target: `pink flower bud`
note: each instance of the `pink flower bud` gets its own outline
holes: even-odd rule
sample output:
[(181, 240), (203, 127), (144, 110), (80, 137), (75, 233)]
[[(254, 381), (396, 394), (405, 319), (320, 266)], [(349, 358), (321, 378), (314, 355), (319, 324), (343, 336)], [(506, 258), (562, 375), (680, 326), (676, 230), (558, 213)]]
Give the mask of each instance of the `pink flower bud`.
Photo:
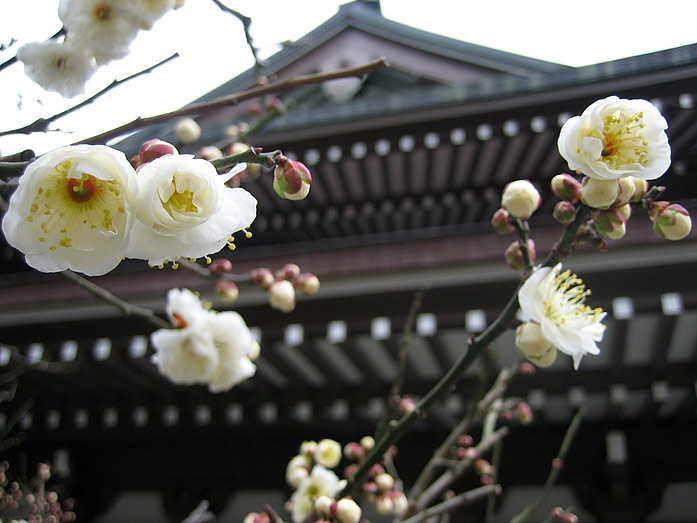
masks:
[(468, 447), (473, 445), (474, 444), (474, 440), (472, 436), (468, 434), (461, 434), (457, 439), (457, 444), (464, 447)]
[(479, 452), (474, 447), (470, 447), (466, 449), (465, 454), (465, 458), (472, 460), (477, 459), (479, 456)]
[(358, 443), (354, 442), (349, 442), (351, 443), (346, 444), (344, 448), (344, 454), (348, 459), (358, 460), (362, 459), (365, 455), (365, 451), (362, 446)]
[(284, 107), (283, 101), (278, 98), (274, 97), (266, 101), (266, 109), (270, 111), (275, 110), (280, 110)]
[(416, 402), (412, 398), (408, 397), (404, 397), (400, 399), (398, 406), (399, 411), (401, 414), (405, 414), (410, 413), (414, 411), (416, 407)]
[(593, 216), (596, 231), (603, 237), (615, 240), (622, 238), (626, 232), (626, 220), (623, 215), (613, 210), (608, 210), (604, 211), (594, 211)]
[(239, 291), (238, 287), (234, 282), (227, 280), (223, 279), (219, 279), (216, 283), (215, 288), (216, 294), (219, 301), (224, 304), (228, 304), (233, 303), (237, 299), (239, 295)]
[(554, 458), (552, 461), (552, 467), (556, 469), (562, 469), (564, 466), (564, 461), (558, 458)]
[(369, 494), (373, 494), (378, 493), (379, 489), (377, 484), (373, 482), (365, 482), (363, 486), (364, 493), (365, 492)]
[(616, 179), (605, 180), (587, 177), (582, 182), (581, 196), (583, 203), (590, 207), (597, 209), (607, 209), (613, 205), (619, 193), (619, 185)]
[(271, 307), (286, 313), (293, 311), (296, 305), (295, 290), (292, 284), (286, 280), (277, 280), (268, 288), (269, 298)]
[(515, 409), (515, 414), (518, 419), (521, 423), (526, 424), (532, 422), (533, 418), (533, 413), (532, 409), (529, 404), (523, 402), (519, 402)]
[(277, 165), (274, 171), (274, 178), (273, 187), (277, 194), (283, 198), (291, 200), (299, 200), (303, 199), (309, 194), (312, 177), (306, 166), (300, 162), (289, 160), (282, 156), (278, 161)]
[(213, 261), (209, 267), (210, 272), (217, 276), (223, 275), (222, 274), (231, 272), (232, 268), (232, 264), (230, 260), (225, 258), (221, 258)]
[(515, 227), (510, 223), (510, 214), (504, 208), (500, 208), (492, 215), (491, 223), (495, 230), (496, 234), (506, 234), (514, 231)]
[(200, 149), (197, 155), (198, 157), (209, 161), (221, 158), (223, 157), (223, 153), (218, 147), (212, 146), (205, 146)]
[(489, 472), (491, 465), (488, 461), (482, 458), (480, 458), (474, 461), (474, 468), (477, 473), (481, 475), (481, 474), (485, 474), (489, 473)]
[(294, 264), (286, 264), (280, 269), (275, 273), (275, 278), (281, 280), (294, 280), (300, 276), (300, 269), (298, 265)]
[(298, 276), (295, 284), (298, 289), (302, 294), (307, 295), (313, 295), (317, 293), (319, 289), (320, 285), (320, 281), (317, 276), (311, 273), (303, 273)]
[(574, 222), (576, 218), (576, 208), (574, 204), (570, 201), (566, 200), (562, 200), (556, 204), (553, 213), (553, 218), (563, 225), (566, 226)]
[(249, 107), (248, 111), (250, 115), (257, 116), (261, 114), (263, 110), (262, 104), (258, 102), (254, 102), (249, 105)]
[[(520, 241), (515, 241), (509, 245), (505, 252), (505, 258), (510, 268), (514, 270), (522, 270), (525, 266), (524, 259)], [(528, 249), (532, 263), (534, 263), (536, 258), (536, 254), (534, 241), (530, 239), (528, 242)]]
[(358, 464), (352, 464), (345, 467), (344, 472), (344, 477), (348, 479), (352, 478), (358, 470), (359, 466)]
[(650, 218), (654, 224), (653, 228), (654, 232), (662, 238), (674, 241), (683, 239), (691, 232), (691, 219), (687, 210), (679, 204), (668, 204), (668, 202), (652, 202), (649, 211)]
[(565, 523), (579, 523), (579, 517), (572, 513), (566, 513), (562, 518), (562, 522)]
[(560, 520), (564, 514), (564, 509), (561, 507), (554, 507), (550, 513), (550, 519), (554, 521)]
[(138, 167), (142, 165), (150, 162), (160, 157), (168, 155), (179, 155), (178, 151), (175, 146), (167, 142), (157, 139), (153, 139), (145, 142), (141, 147), (137, 156), (131, 162), (135, 162), (134, 167)]
[(563, 173), (553, 177), (551, 181), (551, 188), (553, 193), (562, 200), (573, 203), (577, 203), (581, 198), (581, 183), (574, 177), (568, 174)]
[(523, 219), (528, 219), (534, 211), (538, 209), (542, 202), (540, 194), (531, 182), (527, 180), (518, 180), (508, 183), (504, 188), (501, 201), (501, 207), (507, 210), (511, 216)]
[(369, 475), (374, 478), (379, 475), (385, 472), (385, 470), (383, 466), (379, 464), (376, 464), (372, 466), (370, 470)]
[(528, 362), (524, 362), (519, 365), (519, 373), (522, 375), (531, 375), (535, 373), (536, 369), (534, 365)]
[(253, 284), (267, 290), (274, 282), (275, 280), (273, 273), (269, 269), (265, 268), (257, 268), (250, 271), (250, 278)]

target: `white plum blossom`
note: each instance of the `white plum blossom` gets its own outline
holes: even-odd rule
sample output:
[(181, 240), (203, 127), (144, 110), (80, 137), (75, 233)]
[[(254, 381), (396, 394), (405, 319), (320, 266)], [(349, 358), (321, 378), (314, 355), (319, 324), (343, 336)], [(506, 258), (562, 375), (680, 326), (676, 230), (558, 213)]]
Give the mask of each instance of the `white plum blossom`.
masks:
[(553, 267), (538, 267), (523, 284), (518, 293), (518, 300), (523, 314), (540, 325), (544, 337), (560, 351), (572, 357), (577, 369), (584, 354), (600, 354), (596, 343), (602, 339), (605, 327), (600, 321), (607, 315), (600, 308), (592, 309), (585, 304), (585, 299), (590, 293), (583, 284), (582, 280), (568, 270), (561, 272), (561, 263)]
[(35, 42), (24, 45), (17, 51), (17, 59), (23, 63), (25, 74), (45, 90), (56, 92), (62, 96), (68, 98), (84, 93), (86, 83), (93, 75), (97, 66), (92, 56), (82, 48), (72, 45), (68, 42), (47, 41), (40, 43)]
[(256, 367), (252, 361), (258, 357), (260, 349), (258, 343), (253, 337), (242, 317), (237, 312), (230, 311), (218, 313), (210, 312), (207, 316), (207, 324), (212, 336), (215, 347), (218, 353), (218, 364), (209, 382), (209, 389), (213, 392), (225, 391), (253, 376), (256, 371)]
[(187, 155), (174, 155), (160, 157), (141, 167), (138, 173), (139, 192), (137, 214), (138, 219), (134, 225), (128, 250), (127, 257), (147, 260), (152, 265), (160, 265), (169, 261), (174, 262), (181, 257), (198, 258), (217, 252), (233, 240), (232, 235), (250, 225), (256, 216), (256, 199), (244, 189), (225, 187), (225, 181), (244, 168), (244, 164), (238, 166), (225, 176), (219, 176), (210, 162)]
[(123, 153), (105, 146), (78, 145), (60, 148), (42, 156), (29, 165), (19, 180), (18, 188), (12, 196), (1, 227), (9, 244), (24, 253), (28, 264), (41, 272), (56, 272), (69, 269), (91, 276), (103, 275), (117, 266), (125, 254), (134, 218), (137, 193), (136, 173)]
[(580, 172), (589, 177), (604, 180), (632, 176), (646, 180), (656, 179), (666, 172), (670, 164), (671, 151), (665, 131), (667, 127), (666, 121), (655, 106), (646, 100), (637, 99), (629, 100), (611, 96), (593, 103), (579, 116), (572, 117), (563, 125), (558, 140), (558, 148), (562, 157), (567, 160), (570, 169)]
[(147, 30), (151, 29), (156, 21), (169, 11), (177, 7), (177, 0), (122, 0), (123, 7), (131, 13), (139, 22), (142, 29)]
[(313, 467), (310, 475), (303, 480), (290, 498), (291, 512), (293, 523), (303, 523), (312, 513), (314, 509), (314, 503), (317, 498), (321, 496), (325, 496), (334, 497), (341, 487), (341, 483), (335, 473), (318, 464)]
[(166, 309), (175, 329), (160, 329), (150, 336), (156, 352), (152, 359), (162, 373), (176, 383), (188, 384), (195, 383), (208, 385), (212, 393), (226, 391), (255, 374), (256, 366), (251, 362), (259, 356), (260, 348), (243, 319), (238, 313), (232, 311), (220, 313), (206, 309), (199, 298), (188, 289), (171, 289), (168, 293), (168, 301)]
[(141, 25), (139, 19), (125, 6), (130, 3), (122, 0), (61, 0), (59, 4), (58, 13), (68, 33), (68, 38), (72, 40), (76, 46), (86, 50), (93, 54), (98, 64), (105, 64), (113, 60), (122, 58), (128, 54), (130, 44), (137, 35)]
[(160, 329), (151, 334), (151, 341), (156, 351), (152, 358), (153, 363), (157, 365), (161, 373), (177, 384), (207, 384), (212, 378), (214, 372), (218, 365), (219, 357), (210, 334), (204, 324), (195, 324), (181, 329)]

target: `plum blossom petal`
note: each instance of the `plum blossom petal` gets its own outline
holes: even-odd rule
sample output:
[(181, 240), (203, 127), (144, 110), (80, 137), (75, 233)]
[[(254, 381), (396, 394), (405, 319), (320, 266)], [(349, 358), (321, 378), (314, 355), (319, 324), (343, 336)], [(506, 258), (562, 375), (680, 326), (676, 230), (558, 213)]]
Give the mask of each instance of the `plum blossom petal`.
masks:
[(8, 243), (24, 253), (27, 264), (43, 272), (56, 272), (69, 269), (92, 276), (105, 274), (117, 266), (125, 254), (134, 218), (137, 193), (136, 173), (123, 153), (105, 146), (78, 145), (61, 148), (43, 155), (31, 164), (20, 178), (18, 187), (10, 200), (10, 205), (2, 223), (2, 228)]
[(175, 262), (179, 257), (198, 258), (217, 252), (232, 240), (232, 234), (250, 225), (256, 216), (256, 199), (244, 189), (225, 187), (224, 177), (219, 176), (210, 162), (186, 154), (160, 157), (141, 167), (138, 173), (138, 182), (141, 192), (138, 199), (137, 221), (133, 229), (127, 257), (147, 260), (152, 265), (160, 265), (168, 261)]
[(23, 63), (25, 74), (45, 90), (57, 92), (62, 96), (68, 98), (84, 93), (86, 83), (93, 75), (97, 67), (93, 58), (87, 51), (77, 46), (71, 45), (70, 40), (64, 42), (49, 41), (40, 43), (35, 42), (24, 45), (17, 51), (17, 59)]
[(334, 497), (340, 488), (340, 482), (335, 473), (318, 464), (313, 467), (309, 476), (304, 479), (296, 490), (292, 495), (290, 500), (292, 519), (294, 523), (303, 523), (310, 515), (314, 508), (314, 501), (321, 496), (325, 496)]
[(591, 104), (580, 116), (572, 117), (563, 125), (558, 140), (558, 148), (561, 155), (567, 160), (570, 169), (580, 172), (592, 178), (608, 180), (631, 176), (646, 180), (656, 179), (664, 174), (670, 165), (671, 150), (666, 133), (667, 123), (656, 107), (648, 101), (639, 99), (629, 100), (611, 96)]
[(572, 357), (577, 369), (584, 354), (600, 354), (596, 343), (602, 340), (605, 327), (601, 322), (607, 313), (598, 308), (592, 309), (585, 304), (585, 298), (590, 294), (580, 278), (568, 271), (561, 272), (561, 263), (553, 267), (540, 267), (535, 270), (519, 290), (518, 297), (520, 307), (524, 315), (540, 325), (544, 337), (560, 351)]

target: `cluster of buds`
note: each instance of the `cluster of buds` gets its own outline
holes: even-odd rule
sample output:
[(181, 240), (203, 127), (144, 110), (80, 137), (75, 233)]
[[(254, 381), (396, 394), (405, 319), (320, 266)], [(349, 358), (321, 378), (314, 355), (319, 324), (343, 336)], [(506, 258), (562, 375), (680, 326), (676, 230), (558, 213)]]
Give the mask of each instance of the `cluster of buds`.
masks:
[(496, 467), (484, 458), (477, 458), (474, 462), (473, 466), (475, 471), (479, 475), (480, 481), (483, 485), (491, 485), (495, 483)]
[(296, 488), (309, 476), (311, 471), (316, 463), (328, 469), (336, 467), (340, 462), (342, 455), (342, 450), (339, 443), (330, 439), (323, 439), (318, 442), (312, 441), (306, 441), (301, 444), (299, 454), (292, 458), (289, 462), (286, 469), (286, 481), (292, 488)]
[(691, 219), (687, 210), (679, 204), (671, 204), (665, 201), (647, 201), (646, 205), (653, 227), (654, 232), (662, 238), (670, 240), (680, 240), (687, 236), (691, 230)]
[(271, 519), (269, 515), (265, 513), (253, 512), (247, 514), (243, 520), (243, 523), (271, 523)]
[(375, 464), (371, 469), (369, 473), (370, 479), (363, 484), (363, 491), (367, 499), (374, 504), (378, 513), (400, 515), (404, 513), (408, 507), (408, 501), (403, 491), (396, 487), (396, 483), (394, 477), (390, 474), (386, 472), (383, 466), (379, 464)]
[(254, 102), (249, 105), (248, 111), (250, 115), (255, 116), (261, 116), (265, 113), (278, 112), (282, 112), (285, 110), (285, 106), (282, 100), (274, 96), (270, 96), (265, 100), (263, 104), (259, 102)]
[(311, 174), (308, 168), (300, 162), (291, 160), (281, 155), (276, 160), (276, 166), (274, 172), (274, 176), (273, 187), (277, 194), (285, 199), (292, 200), (302, 200), (309, 194), (312, 178)]
[(313, 519), (313, 523), (359, 523), (362, 513), (360, 506), (350, 497), (345, 497), (338, 500), (329, 496), (319, 496), (314, 503), (314, 509), (319, 519)]
[(0, 465), (0, 513), (4, 521), (46, 521), (58, 523), (66, 523), (76, 521), (76, 516), (73, 511), (76, 505), (75, 501), (69, 498), (60, 503), (58, 493), (54, 490), (46, 490), (45, 486), (51, 475), (50, 468), (47, 464), (38, 464), (37, 469), (37, 474), (31, 484), (37, 485), (30, 491), (23, 490), (17, 481), (11, 481), (8, 472), (9, 464), (3, 461)]
[(296, 305), (296, 289), (304, 295), (312, 295), (318, 293), (320, 282), (316, 275), (309, 273), (302, 273), (298, 265), (294, 264), (287, 264), (274, 273), (269, 268), (258, 268), (250, 271), (250, 279), (253, 284), (267, 291), (271, 307), (284, 312), (292, 312)]
[(511, 403), (500, 410), (500, 414), (503, 419), (510, 422), (511, 421), (516, 420), (525, 425), (531, 423), (533, 420), (533, 411), (529, 404), (523, 401), (515, 399), (510, 399)]
[[(370, 470), (368, 479), (363, 485), (363, 492), (367, 500), (373, 503), (380, 514), (389, 514), (400, 515), (404, 513), (408, 507), (408, 502), (405, 494), (396, 484), (394, 477), (385, 471), (384, 465), (376, 464)], [(356, 462), (360, 462), (375, 445), (375, 440), (370, 436), (365, 436), (358, 442), (350, 442), (344, 446), (344, 456), (348, 459)], [(353, 463), (345, 468), (344, 473), (345, 478), (352, 478), (359, 466), (358, 463)], [(397, 453), (397, 448), (393, 445), (387, 454), (391, 460)]]
[(571, 512), (560, 507), (556, 507), (551, 510), (549, 518), (550, 521), (558, 522), (563, 523), (578, 523), (579, 519), (577, 515)]
[(159, 139), (152, 139), (142, 144), (138, 154), (131, 159), (132, 166), (137, 170), (144, 165), (160, 157), (170, 155), (178, 155), (179, 153), (175, 146)]

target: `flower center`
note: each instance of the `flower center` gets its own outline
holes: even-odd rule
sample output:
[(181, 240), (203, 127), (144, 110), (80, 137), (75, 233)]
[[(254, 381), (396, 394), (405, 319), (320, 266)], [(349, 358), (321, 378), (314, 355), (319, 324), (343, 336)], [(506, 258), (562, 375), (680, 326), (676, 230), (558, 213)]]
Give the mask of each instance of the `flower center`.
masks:
[(627, 165), (638, 163), (643, 166), (647, 166), (648, 143), (641, 134), (641, 130), (645, 127), (643, 120), (644, 115), (641, 111), (630, 116), (619, 111), (604, 118), (603, 139), (603, 147), (600, 159), (611, 168), (623, 168)]
[(556, 275), (543, 303), (545, 316), (552, 320), (558, 327), (567, 326), (572, 322), (595, 323), (603, 312), (600, 308), (592, 309), (585, 304), (586, 297), (590, 295), (590, 290), (586, 288), (581, 279), (567, 270)]
[(83, 235), (98, 233), (118, 233), (114, 221), (116, 216), (119, 224), (125, 217), (124, 200), (119, 183), (113, 180), (102, 180), (86, 173), (70, 173), (74, 161), (66, 160), (54, 167), (52, 171), (42, 182), (31, 205), (27, 221), (40, 226), (39, 241), (50, 245), (49, 250), (55, 250), (59, 247), (78, 247)]
[(113, 16), (113, 11), (111, 6), (107, 4), (99, 4), (95, 6), (94, 13), (96, 17), (99, 21), (109, 21)]
[(170, 216), (174, 210), (179, 213), (197, 213), (198, 209), (193, 202), (194, 193), (188, 190), (180, 193), (176, 191), (173, 193), (164, 205)]

